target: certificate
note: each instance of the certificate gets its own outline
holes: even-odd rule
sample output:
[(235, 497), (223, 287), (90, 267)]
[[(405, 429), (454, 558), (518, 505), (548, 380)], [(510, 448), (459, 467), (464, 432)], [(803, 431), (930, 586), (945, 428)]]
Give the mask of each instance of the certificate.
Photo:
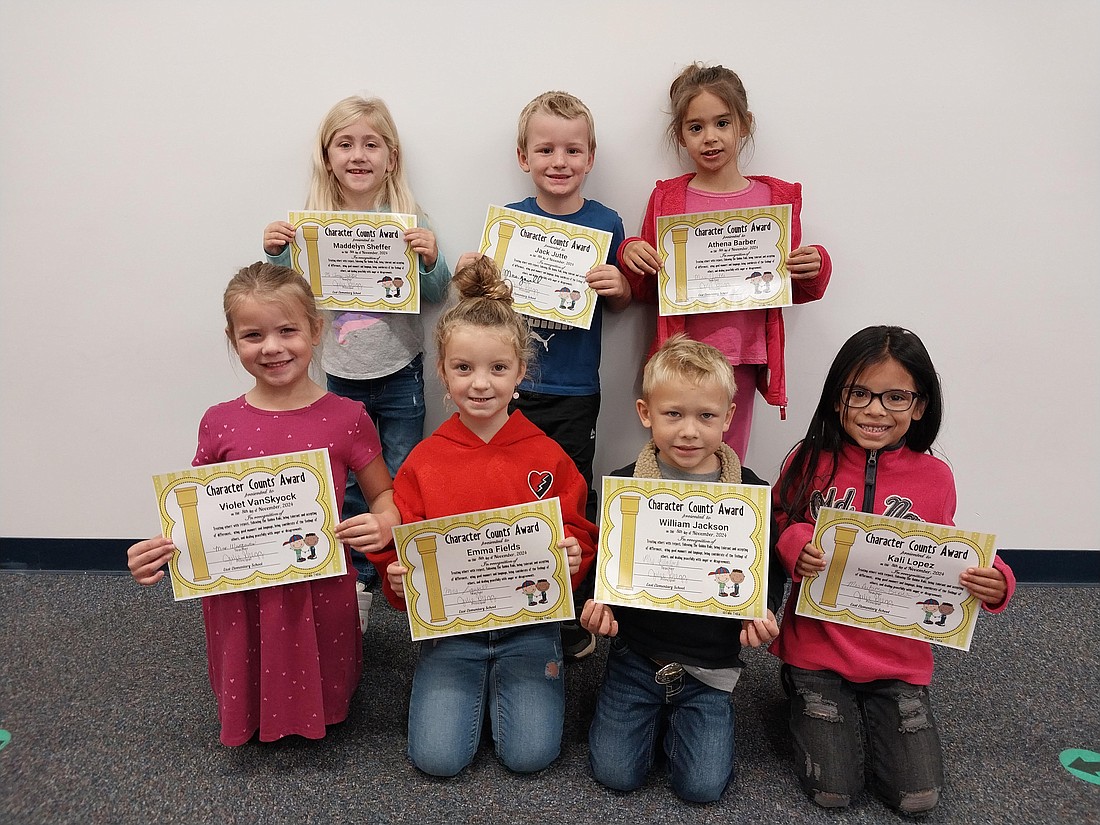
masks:
[(521, 505), (424, 521), (395, 527), (393, 531), (397, 552), (402, 564), (411, 571), (403, 578), (411, 636), (414, 641), (505, 628), (529, 623), (573, 619), (574, 612), (567, 554), (556, 545), (565, 537), (558, 498)]
[(701, 484), (653, 479), (604, 477), (595, 598), (600, 603), (736, 618), (765, 618), (767, 610), (767, 588), (770, 542), (770, 487), (722, 483)]
[(791, 205), (772, 205), (755, 208), (661, 217), (657, 218), (658, 252), (666, 264), (658, 274), (659, 314), (674, 315), (790, 306), (793, 301), (787, 262), (790, 252)]
[(404, 231), (417, 226), (417, 216), (391, 213), (334, 212), (289, 212), (288, 220), (297, 230), (291, 246), (291, 266), (306, 277), (319, 306), (323, 309), (379, 312), (420, 313), (419, 257), (404, 240)]
[(233, 591), (248, 590), (318, 578), (343, 575), (346, 571), (344, 550), (332, 532), (339, 520), (327, 449), (196, 467), (152, 477), (164, 534), (178, 548), (169, 563), (174, 598), (184, 600)]
[(959, 575), (969, 567), (991, 567), (995, 556), (995, 536), (915, 521), (824, 507), (818, 515), (813, 542), (825, 552), (826, 570), (813, 577), (803, 579), (795, 612), (801, 615), (897, 636), (909, 637), (968, 651), (981, 603), (959, 584)]
[(584, 329), (590, 329), (598, 295), (587, 285), (585, 277), (590, 269), (606, 262), (612, 237), (610, 233), (497, 206), (489, 206), (479, 251), (494, 259), (504, 279), (511, 284), (515, 311), (526, 315)]

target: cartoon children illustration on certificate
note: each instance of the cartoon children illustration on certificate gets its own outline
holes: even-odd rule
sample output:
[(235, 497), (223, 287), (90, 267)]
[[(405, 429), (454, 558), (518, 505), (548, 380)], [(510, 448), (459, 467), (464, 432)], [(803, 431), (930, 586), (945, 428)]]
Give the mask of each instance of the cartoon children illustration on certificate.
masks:
[(536, 595), (537, 590), (535, 581), (529, 579), (523, 581), (520, 585), (515, 588), (518, 591), (522, 591), (527, 598), (527, 602), (529, 607), (537, 605)]
[(316, 559), (316, 548), (319, 542), (319, 538), (316, 533), (310, 532), (305, 535), (304, 540), (305, 545), (309, 548), (308, 560), (312, 560)]
[(548, 580), (544, 579), (539, 579), (536, 583), (535, 587), (541, 594), (539, 601), (540, 604), (546, 604), (548, 601), (547, 596), (547, 592), (550, 588), (550, 584)]
[(295, 533), (290, 536), (288, 540), (283, 543), (283, 547), (288, 546), (295, 552), (296, 558), (296, 562), (300, 563), (306, 560), (303, 556), (302, 551), (305, 544), (305, 539), (301, 534)]

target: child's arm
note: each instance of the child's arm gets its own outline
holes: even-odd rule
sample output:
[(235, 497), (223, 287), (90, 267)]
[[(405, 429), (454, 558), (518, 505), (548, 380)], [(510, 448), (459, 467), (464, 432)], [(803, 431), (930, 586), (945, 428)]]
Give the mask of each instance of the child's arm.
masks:
[(769, 609), (764, 619), (748, 620), (743, 620), (739, 639), (741, 646), (755, 648), (770, 643), (779, 635), (779, 627), (773, 611)]
[(176, 549), (174, 544), (162, 535), (133, 544), (127, 551), (127, 557), (128, 567), (134, 580), (140, 585), (151, 585), (161, 580), (166, 573), (162, 568), (168, 563)]
[(363, 554), (380, 551), (392, 543), (392, 529), (400, 523), (400, 515), (393, 501), (392, 481), (380, 454), (364, 467), (355, 472), (356, 479), (367, 501), (370, 512), (355, 516), (337, 525), (335, 533), (337, 539)]
[(806, 303), (820, 299), (824, 294), (831, 278), (831, 257), (822, 245), (802, 245), (800, 216), (801, 204), (801, 189), (799, 185), (795, 208), (792, 212), (791, 240), (794, 247), (787, 259), (787, 267), (792, 279), (792, 299), (795, 304)]
[(289, 222), (280, 220), (268, 224), (263, 233), (263, 247), (266, 254), (270, 256), (278, 256), (295, 238), (295, 229)]
[(385, 573), (385, 578), (390, 590), (395, 596), (404, 601), (405, 595), (403, 584), (405, 575), (409, 574), (409, 569), (405, 567), (398, 561), (393, 561), (387, 567)]
[(824, 571), (826, 564), (824, 557), (824, 551), (810, 543), (806, 543), (798, 556), (794, 566), (793, 573), (797, 580), (815, 576)]
[(630, 304), (632, 295), (629, 283), (618, 268), (610, 264), (603, 264), (592, 268), (586, 275), (586, 282), (596, 293), (604, 298), (609, 309), (614, 312), (621, 312)]
[(438, 248), (434, 233), (426, 227), (414, 227), (405, 231), (404, 239), (411, 249), (418, 254), (425, 270), (429, 271), (433, 269), (438, 257)]
[(588, 599), (585, 604), (579, 619), (580, 625), (594, 635), (613, 637), (617, 635), (619, 628), (617, 621), (610, 606)]
[(468, 265), (483, 257), (482, 253), (478, 252), (466, 252), (461, 255), (456, 265), (455, 272), (459, 271)]
[(1015, 590), (1016, 580), (1011, 568), (998, 557), (994, 561), (993, 567), (982, 568), (972, 567), (961, 573), (959, 583), (982, 602), (983, 608), (991, 612), (1000, 612), (1005, 609)]

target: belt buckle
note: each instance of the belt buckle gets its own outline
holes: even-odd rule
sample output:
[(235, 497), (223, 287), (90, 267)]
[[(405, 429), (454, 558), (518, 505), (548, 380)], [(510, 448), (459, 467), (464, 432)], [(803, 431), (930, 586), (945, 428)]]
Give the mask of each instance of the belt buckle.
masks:
[(683, 677), (685, 671), (682, 665), (676, 662), (672, 662), (659, 668), (654, 675), (654, 679), (657, 684), (664, 685), (672, 684)]

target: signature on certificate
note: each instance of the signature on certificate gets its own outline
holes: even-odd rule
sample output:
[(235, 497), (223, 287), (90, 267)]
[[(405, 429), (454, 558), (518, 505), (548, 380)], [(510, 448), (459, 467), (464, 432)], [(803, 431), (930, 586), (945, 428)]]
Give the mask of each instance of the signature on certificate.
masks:
[(890, 598), (888, 589), (871, 583), (852, 584), (847, 587), (857, 592), (852, 594), (853, 606), (868, 608), (880, 613), (888, 613), (893, 604)]

